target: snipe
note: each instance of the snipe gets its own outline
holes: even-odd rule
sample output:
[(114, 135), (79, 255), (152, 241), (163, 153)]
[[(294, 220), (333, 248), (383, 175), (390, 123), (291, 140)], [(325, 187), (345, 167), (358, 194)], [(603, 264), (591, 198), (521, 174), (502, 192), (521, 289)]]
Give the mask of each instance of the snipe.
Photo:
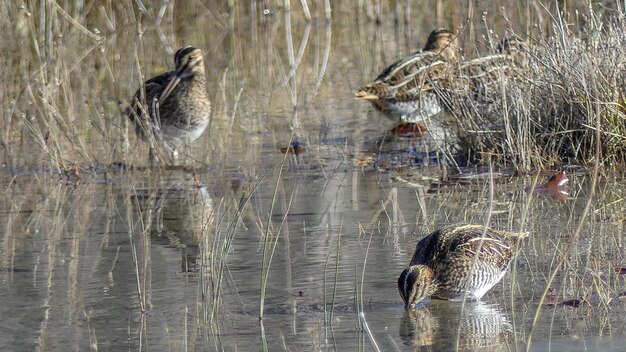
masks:
[(146, 81), (143, 87), (135, 93), (128, 114), (129, 118), (135, 122), (135, 131), (140, 138), (150, 144), (150, 156), (151, 162), (159, 161), (155, 149), (159, 145), (169, 153), (173, 159), (177, 159), (180, 149), (184, 144), (192, 142), (199, 138), (208, 126), (211, 106), (206, 89), (206, 78), (202, 50), (188, 46), (177, 51), (174, 58), (175, 62), (175, 70), (154, 77)]
[(442, 88), (451, 89), (458, 94), (466, 95), (476, 101), (483, 102), (490, 102), (502, 95), (502, 85), (504, 81), (511, 78), (515, 78), (528, 66), (529, 56), (529, 50), (527, 44), (516, 36), (506, 36), (497, 47), (497, 53), (476, 58), (462, 62), (459, 66), (459, 72), (458, 77), (443, 84)]
[(398, 279), (398, 287), (407, 309), (413, 307), (428, 296), (435, 298), (449, 300), (461, 300), (465, 298), (478, 300), (489, 290), (503, 278), (513, 257), (517, 242), (528, 235), (527, 233), (515, 233), (500, 231), (480, 225), (458, 225), (445, 227), (430, 234), (418, 242), (415, 251), (408, 268), (403, 271)]
[(355, 98), (370, 101), (377, 109), (393, 120), (408, 122), (417, 122), (440, 112), (441, 107), (436, 94), (432, 91), (434, 82), (448, 77), (458, 61), (458, 54), (459, 46), (455, 34), (445, 28), (431, 32), (423, 50), (412, 54), (399, 60), (388, 67), (371, 83), (355, 92)]

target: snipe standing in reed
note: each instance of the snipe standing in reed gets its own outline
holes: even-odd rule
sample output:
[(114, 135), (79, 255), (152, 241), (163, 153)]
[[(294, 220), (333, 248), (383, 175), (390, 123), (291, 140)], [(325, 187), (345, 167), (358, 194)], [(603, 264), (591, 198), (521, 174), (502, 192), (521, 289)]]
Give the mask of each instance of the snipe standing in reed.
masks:
[(527, 236), (527, 233), (514, 233), (496, 230), (480, 225), (458, 225), (445, 227), (430, 234), (418, 242), (415, 251), (408, 268), (403, 271), (398, 279), (398, 287), (407, 309), (413, 307), (428, 296), (435, 298), (449, 300), (461, 300), (465, 298), (478, 300), (489, 290), (503, 278), (514, 255), (516, 246), (519, 240)]
[(373, 82), (355, 92), (355, 98), (370, 101), (375, 107), (391, 119), (406, 122), (416, 122), (435, 115), (442, 110), (436, 94), (432, 90), (432, 83), (445, 78), (453, 71), (458, 60), (458, 54), (459, 46), (455, 34), (446, 29), (440, 29), (431, 32), (424, 49), (401, 59), (385, 69)]
[[(507, 114), (521, 104), (514, 98), (517, 91), (529, 86), (526, 76), (529, 70), (530, 52), (528, 44), (514, 35), (506, 35), (497, 47), (496, 53), (483, 56), (461, 62), (454, 79), (438, 82), (437, 90), (443, 92), (438, 96), (445, 98), (442, 104), (454, 118), (455, 123), (449, 125), (456, 129), (455, 135), (461, 139), (463, 144), (475, 146), (485, 150), (498, 147), (491, 143), (498, 142), (498, 131), (507, 131), (503, 114)], [(472, 131), (489, 131), (488, 134), (478, 133)]]
[(202, 50), (188, 46), (177, 51), (174, 58), (175, 62), (175, 70), (154, 77), (146, 81), (142, 89), (137, 90), (133, 98), (128, 114), (129, 118), (135, 122), (135, 131), (140, 138), (150, 144), (150, 163), (158, 162), (158, 153), (155, 149), (159, 146), (166, 150), (174, 160), (178, 159), (179, 150), (184, 144), (192, 142), (199, 138), (208, 126), (211, 106), (206, 89), (206, 78)]
[(497, 46), (497, 53), (483, 56), (462, 62), (459, 66), (459, 71), (456, 78), (442, 84), (442, 88), (449, 90), (466, 97), (479, 101), (489, 101), (494, 100), (493, 94), (502, 96), (501, 85), (506, 80), (518, 76), (523, 69), (527, 68), (529, 59), (529, 52), (528, 45), (516, 36), (507, 34)]

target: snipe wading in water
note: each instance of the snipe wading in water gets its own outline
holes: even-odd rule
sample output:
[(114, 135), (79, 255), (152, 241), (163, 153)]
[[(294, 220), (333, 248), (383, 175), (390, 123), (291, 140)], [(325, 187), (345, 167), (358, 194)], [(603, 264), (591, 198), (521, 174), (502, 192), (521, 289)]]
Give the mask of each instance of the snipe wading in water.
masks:
[(175, 62), (175, 70), (153, 77), (145, 82), (142, 89), (137, 90), (133, 98), (128, 113), (129, 118), (135, 122), (135, 130), (139, 138), (150, 144), (150, 160), (153, 164), (159, 160), (155, 149), (159, 146), (169, 153), (173, 160), (177, 160), (181, 147), (198, 139), (208, 126), (211, 106), (206, 89), (206, 78), (202, 50), (188, 46), (177, 51), (174, 58)]
[(459, 46), (455, 34), (446, 29), (440, 29), (431, 32), (423, 50), (412, 54), (399, 60), (383, 70), (373, 82), (355, 92), (355, 98), (369, 101), (389, 118), (398, 122), (418, 122), (435, 115), (441, 111), (441, 106), (437, 98), (437, 94), (432, 91), (434, 83), (441, 79), (446, 79), (454, 70), (458, 62), (458, 56)]
[(515, 248), (519, 240), (527, 236), (527, 233), (514, 233), (501, 231), (480, 225), (457, 225), (445, 227), (430, 234), (418, 242), (415, 251), (408, 268), (403, 271), (398, 279), (398, 288), (407, 309), (413, 307), (418, 303), (429, 296), (440, 299), (451, 300), (460, 300), (467, 298), (478, 301), (482, 296), (502, 279), (515, 253)]

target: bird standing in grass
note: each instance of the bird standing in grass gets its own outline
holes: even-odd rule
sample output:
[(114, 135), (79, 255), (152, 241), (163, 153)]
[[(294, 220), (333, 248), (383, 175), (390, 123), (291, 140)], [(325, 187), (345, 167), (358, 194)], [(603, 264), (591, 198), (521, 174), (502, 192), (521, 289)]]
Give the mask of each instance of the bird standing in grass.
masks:
[(199, 138), (208, 126), (211, 106), (206, 89), (206, 78), (202, 50), (188, 46), (177, 51), (174, 58), (175, 62), (175, 70), (154, 77), (146, 81), (143, 87), (136, 92), (132, 100), (128, 115), (131, 120), (135, 122), (135, 131), (140, 138), (150, 144), (150, 156), (151, 164), (160, 161), (156, 149), (160, 145), (174, 160), (178, 159), (179, 151), (182, 146)]
[[(501, 130), (503, 134), (508, 128), (504, 123), (509, 120), (502, 117), (510, 114), (517, 116), (516, 110), (523, 104), (517, 97), (521, 90), (530, 89), (532, 85), (527, 80), (531, 52), (526, 42), (513, 35), (508, 35), (498, 44), (496, 53), (475, 58), (460, 63), (454, 79), (438, 81), (437, 88), (442, 104), (454, 118), (454, 123), (450, 124), (456, 131), (456, 135), (466, 144), (474, 146), (481, 150), (489, 150), (493, 148), (499, 148), (496, 137)], [(483, 131), (486, 133), (478, 133), (474, 131)]]
[(401, 59), (385, 69), (373, 82), (355, 92), (355, 98), (370, 101), (374, 106), (388, 117), (399, 122), (417, 122), (441, 112), (441, 106), (433, 89), (433, 83), (446, 78), (453, 72), (458, 61), (458, 54), (459, 46), (455, 34), (445, 28), (431, 32), (424, 49)]
[(451, 300), (461, 300), (465, 298), (478, 300), (489, 290), (502, 279), (515, 253), (515, 248), (519, 240), (527, 236), (527, 233), (515, 233), (500, 231), (481, 225), (461, 225), (445, 227), (430, 234), (418, 242), (415, 251), (408, 268), (403, 271), (398, 279), (398, 287), (407, 309), (413, 307), (418, 303), (429, 296), (440, 299)]
[(502, 96), (502, 85), (507, 79), (514, 78), (519, 75), (522, 70), (527, 68), (529, 59), (529, 52), (528, 45), (523, 41), (515, 36), (507, 36), (501, 41), (497, 47), (497, 53), (480, 57), (462, 62), (459, 66), (459, 71), (456, 79), (445, 82), (441, 87), (453, 91), (461, 96), (470, 98), (480, 102), (490, 102)]

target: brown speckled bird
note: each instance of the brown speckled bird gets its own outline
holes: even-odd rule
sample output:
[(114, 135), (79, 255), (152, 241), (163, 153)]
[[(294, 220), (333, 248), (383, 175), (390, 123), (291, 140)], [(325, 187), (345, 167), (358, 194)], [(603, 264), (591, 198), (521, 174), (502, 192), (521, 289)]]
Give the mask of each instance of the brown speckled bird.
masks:
[(208, 126), (211, 106), (206, 89), (206, 79), (202, 50), (188, 46), (177, 51), (175, 55), (175, 70), (154, 77), (146, 81), (143, 88), (138, 90), (134, 95), (128, 114), (129, 118), (135, 122), (135, 129), (137, 134), (141, 139), (150, 143), (150, 154), (151, 162), (158, 161), (155, 151), (155, 142), (171, 154), (172, 158), (177, 159), (179, 148), (186, 143), (190, 143), (199, 138)]
[(398, 279), (398, 287), (407, 309), (413, 307), (428, 296), (435, 298), (449, 300), (461, 300), (465, 298), (478, 300), (489, 290), (503, 278), (513, 257), (517, 242), (528, 235), (527, 233), (515, 233), (500, 231), (481, 225), (456, 225), (445, 227), (430, 234), (418, 242), (415, 251), (408, 268), (403, 271)]
[(451, 89), (459, 94), (470, 94), (467, 96), (478, 101), (490, 101), (495, 99), (494, 95), (502, 95), (501, 89), (501, 84), (506, 80), (517, 75), (520, 70), (528, 66), (528, 59), (529, 52), (527, 44), (520, 39), (514, 36), (507, 36), (499, 43), (496, 54), (488, 55), (465, 61), (459, 65), (459, 73), (457, 77), (442, 84), (441, 88)]
[(512, 61), (515, 66), (519, 68), (526, 68), (529, 64), (530, 49), (527, 43), (517, 36), (515, 35), (506, 35), (501, 41), (497, 47), (497, 51), (502, 54), (507, 56), (508, 59)]
[(355, 98), (370, 101), (380, 111), (393, 120), (399, 120), (407, 122), (417, 122), (440, 112), (441, 108), (436, 95), (432, 90), (432, 83), (449, 75), (454, 69), (458, 60), (459, 45), (455, 35), (450, 30), (440, 29), (431, 32), (426, 44), (422, 51), (417, 52), (405, 57), (383, 70), (381, 74), (371, 83), (355, 92)]

